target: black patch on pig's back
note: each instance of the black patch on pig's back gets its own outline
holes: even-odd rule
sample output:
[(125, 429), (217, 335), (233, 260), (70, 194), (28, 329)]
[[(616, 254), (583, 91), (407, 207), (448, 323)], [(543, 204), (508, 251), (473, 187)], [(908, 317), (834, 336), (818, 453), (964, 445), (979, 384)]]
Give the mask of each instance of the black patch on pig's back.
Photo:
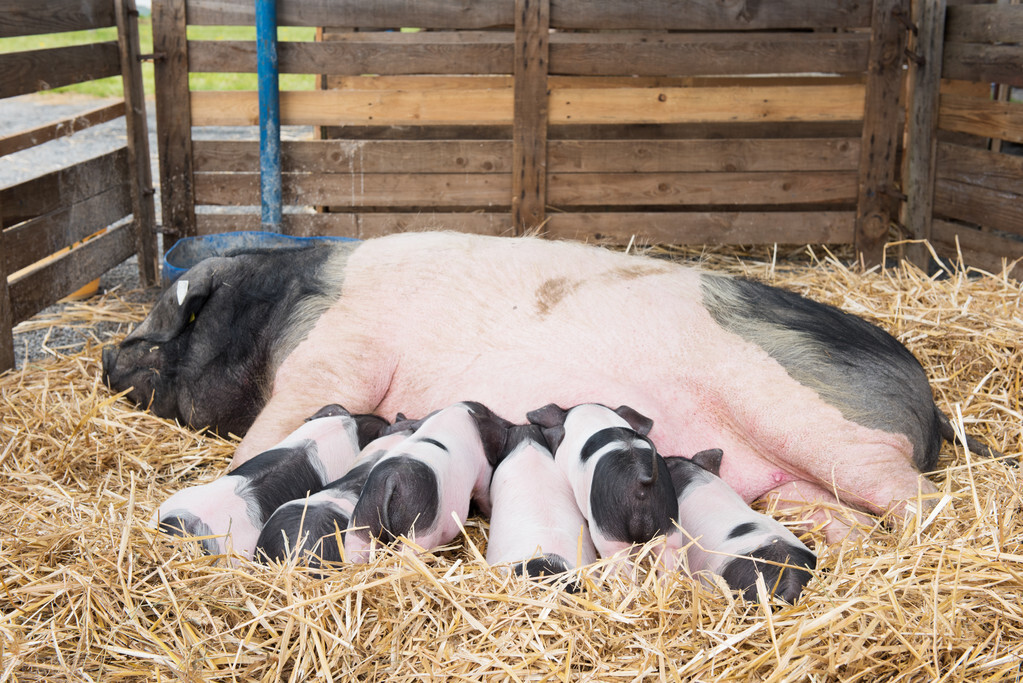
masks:
[(879, 327), (859, 317), (788, 291), (747, 279), (703, 274), (701, 284), (704, 306), (721, 327), (759, 346), (781, 365), (794, 380), (816, 391), (822, 400), (837, 408), (846, 419), (870, 428), (907, 435), (914, 448), (914, 462), (921, 471), (933, 470), (941, 443), (930, 386), (921, 364), (899, 341)]

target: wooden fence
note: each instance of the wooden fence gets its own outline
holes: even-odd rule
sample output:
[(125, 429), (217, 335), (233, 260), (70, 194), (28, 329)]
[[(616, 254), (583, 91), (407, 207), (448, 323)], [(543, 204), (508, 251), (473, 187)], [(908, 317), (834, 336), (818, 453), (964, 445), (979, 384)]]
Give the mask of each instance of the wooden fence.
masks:
[[(905, 183), (907, 193), (906, 222), (915, 237), (928, 238), (940, 254), (954, 259), (961, 252), (967, 263), (999, 271), (1003, 260), (1023, 259), (1023, 103), (1009, 99), (1012, 87), (1023, 89), (1023, 5), (1016, 3), (954, 5), (946, 7), (944, 0), (921, 4), (917, 50), (923, 59), (913, 89)], [(939, 77), (979, 83), (973, 95), (949, 92), (939, 86)], [(1023, 278), (1023, 262), (1013, 270), (1016, 278)]]
[(34, 127), (0, 138), (0, 158), (125, 115), (128, 133), (126, 145), (110, 152), (0, 190), (0, 371), (14, 366), (12, 326), (71, 293), (137, 252), (143, 281), (155, 285), (157, 269), (154, 214), (139, 57), (136, 15), (132, 0), (85, 2), (78, 0), (7, 0), (0, 15), (0, 38), (117, 26), (118, 40), (55, 48), (0, 54), (0, 99), (105, 77), (122, 75), (124, 83), (124, 99), (61, 121)]
[[(897, 153), (904, 117), (900, 105), (910, 0), (782, 0), (770, 3), (723, 3), (712, 0), (508, 0), (476, 3), (441, 0), (287, 0), (277, 5), (280, 25), (327, 27), (320, 42), (281, 42), (278, 53), (281, 72), (323, 75), (323, 90), (281, 92), (282, 124), (316, 126), (324, 139), (285, 141), (282, 146), (285, 232), (365, 237), (392, 231), (438, 227), (488, 233), (517, 233), (540, 225), (550, 236), (683, 243), (855, 243), (871, 262), (878, 259), (898, 207)], [(191, 135), (193, 127), (257, 125), (257, 93), (190, 91), (189, 72), (255, 72), (255, 41), (188, 40), (188, 25), (254, 25), (251, 0), (156, 0), (154, 10), (158, 118), (165, 246), (180, 236), (258, 227), (258, 143), (213, 134)]]

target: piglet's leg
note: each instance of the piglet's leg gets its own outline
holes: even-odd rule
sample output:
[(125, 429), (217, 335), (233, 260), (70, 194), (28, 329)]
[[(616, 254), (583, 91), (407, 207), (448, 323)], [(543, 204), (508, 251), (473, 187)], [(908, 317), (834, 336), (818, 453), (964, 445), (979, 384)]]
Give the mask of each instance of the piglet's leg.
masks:
[(835, 544), (848, 540), (855, 541), (863, 536), (878, 523), (876, 519), (846, 506), (837, 499), (833, 492), (817, 484), (804, 481), (794, 481), (779, 486), (765, 494), (764, 498), (776, 511), (778, 516), (798, 518), (802, 522), (799, 526), (804, 530), (821, 529), (828, 543)]

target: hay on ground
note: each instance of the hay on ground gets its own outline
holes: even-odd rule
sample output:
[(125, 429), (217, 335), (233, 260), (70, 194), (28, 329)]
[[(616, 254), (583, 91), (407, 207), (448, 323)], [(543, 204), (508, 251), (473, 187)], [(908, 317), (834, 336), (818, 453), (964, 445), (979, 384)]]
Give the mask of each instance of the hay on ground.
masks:
[[(198, 553), (195, 544), (160, 537), (145, 527), (154, 507), (176, 489), (215, 478), (229, 465), (233, 443), (176, 426), (130, 406), (101, 385), (98, 344), (80, 353), (0, 376), (0, 477), (0, 681), (53, 680), (424, 680), (909, 680), (990, 681), (1019, 679), (1023, 657), (1023, 494), (1018, 471), (946, 445), (935, 480), (941, 492), (930, 516), (891, 530), (878, 525), (862, 542), (828, 549), (817, 532), (803, 537), (822, 556), (820, 568), (797, 606), (758, 605), (684, 578), (633, 583), (593, 571), (573, 596), (491, 570), (485, 563), (486, 523), (470, 519), (464, 543), (416, 558), (390, 556), (318, 578), (299, 569), (253, 565), (230, 568)], [(939, 406), (959, 425), (1009, 455), (1020, 455), (1023, 438), (1023, 290), (1005, 275), (956, 273), (938, 280), (908, 266), (866, 273), (848, 268), (826, 251), (788, 261), (761, 252), (698, 254), (706, 263), (789, 287), (877, 322), (907, 344), (928, 370)], [(142, 308), (109, 296), (87, 303), (99, 316), (141, 320)]]

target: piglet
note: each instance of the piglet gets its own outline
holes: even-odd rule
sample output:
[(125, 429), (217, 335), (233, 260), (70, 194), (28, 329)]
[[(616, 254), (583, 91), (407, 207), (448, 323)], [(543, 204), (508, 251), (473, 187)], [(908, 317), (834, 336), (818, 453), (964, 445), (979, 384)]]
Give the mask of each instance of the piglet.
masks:
[(360, 438), (370, 440), (388, 423), (377, 416), (353, 416), (335, 403), (321, 409), (280, 443), (213, 482), (187, 488), (172, 495), (154, 514), (151, 523), (165, 533), (182, 536), (202, 536), (203, 549), (210, 554), (223, 554), (232, 550), (243, 559), (251, 559), (263, 524), (281, 504), (319, 490), (325, 483), (339, 478), (347, 472), (359, 454)]
[(470, 502), (474, 500), (485, 515), (490, 513), (489, 486), (494, 466), (504, 447), (507, 430), (511, 425), (477, 402), (461, 402), (439, 411), (416, 423), (413, 434), (382, 457), (372, 469), (352, 514), (352, 527), (344, 538), (345, 555), (352, 562), (366, 562), (374, 539), (388, 544), (398, 537), (405, 537), (425, 549), (435, 548), (454, 539), (467, 518)]
[(717, 476), (722, 456), (720, 448), (698, 453), (692, 460), (681, 457), (666, 458), (667, 466), (678, 497), (679, 529), (668, 537), (668, 548), (683, 548), (690, 572), (694, 574), (705, 572), (721, 576), (730, 588), (741, 591), (747, 600), (757, 600), (756, 578), (762, 573), (768, 592), (790, 603), (795, 603), (806, 583), (812, 578), (811, 572), (816, 566), (816, 557), (790, 530), (774, 519), (752, 510), (737, 493)]
[(343, 537), (350, 524), (353, 509), (374, 465), (390, 449), (411, 435), (411, 429), (389, 433), (376, 439), (363, 448), (355, 465), (341, 478), (329, 483), (321, 490), (306, 498), (289, 501), (277, 508), (264, 525), (257, 541), (255, 555), (260, 561), (285, 561), (291, 556), (303, 557), (311, 569), (343, 562)]
[(600, 404), (583, 404), (566, 411), (553, 403), (526, 414), (529, 421), (542, 427), (545, 439), (555, 454), (555, 461), (572, 486), (576, 502), (589, 524), (589, 530), (597, 552), (604, 558), (672, 531), (678, 512), (678, 504), (666, 464), (646, 435), (653, 422), (626, 405), (614, 410)]
[[(509, 428), (506, 446), (490, 485), (492, 508), (486, 560), (492, 565), (510, 563), (516, 573), (534, 577), (557, 575), (596, 560), (596, 552), (589, 534), (586, 521), (576, 503), (572, 488), (547, 446), (539, 425), (526, 425)], [(564, 584), (567, 591), (574, 592), (578, 588), (574, 582)]]

